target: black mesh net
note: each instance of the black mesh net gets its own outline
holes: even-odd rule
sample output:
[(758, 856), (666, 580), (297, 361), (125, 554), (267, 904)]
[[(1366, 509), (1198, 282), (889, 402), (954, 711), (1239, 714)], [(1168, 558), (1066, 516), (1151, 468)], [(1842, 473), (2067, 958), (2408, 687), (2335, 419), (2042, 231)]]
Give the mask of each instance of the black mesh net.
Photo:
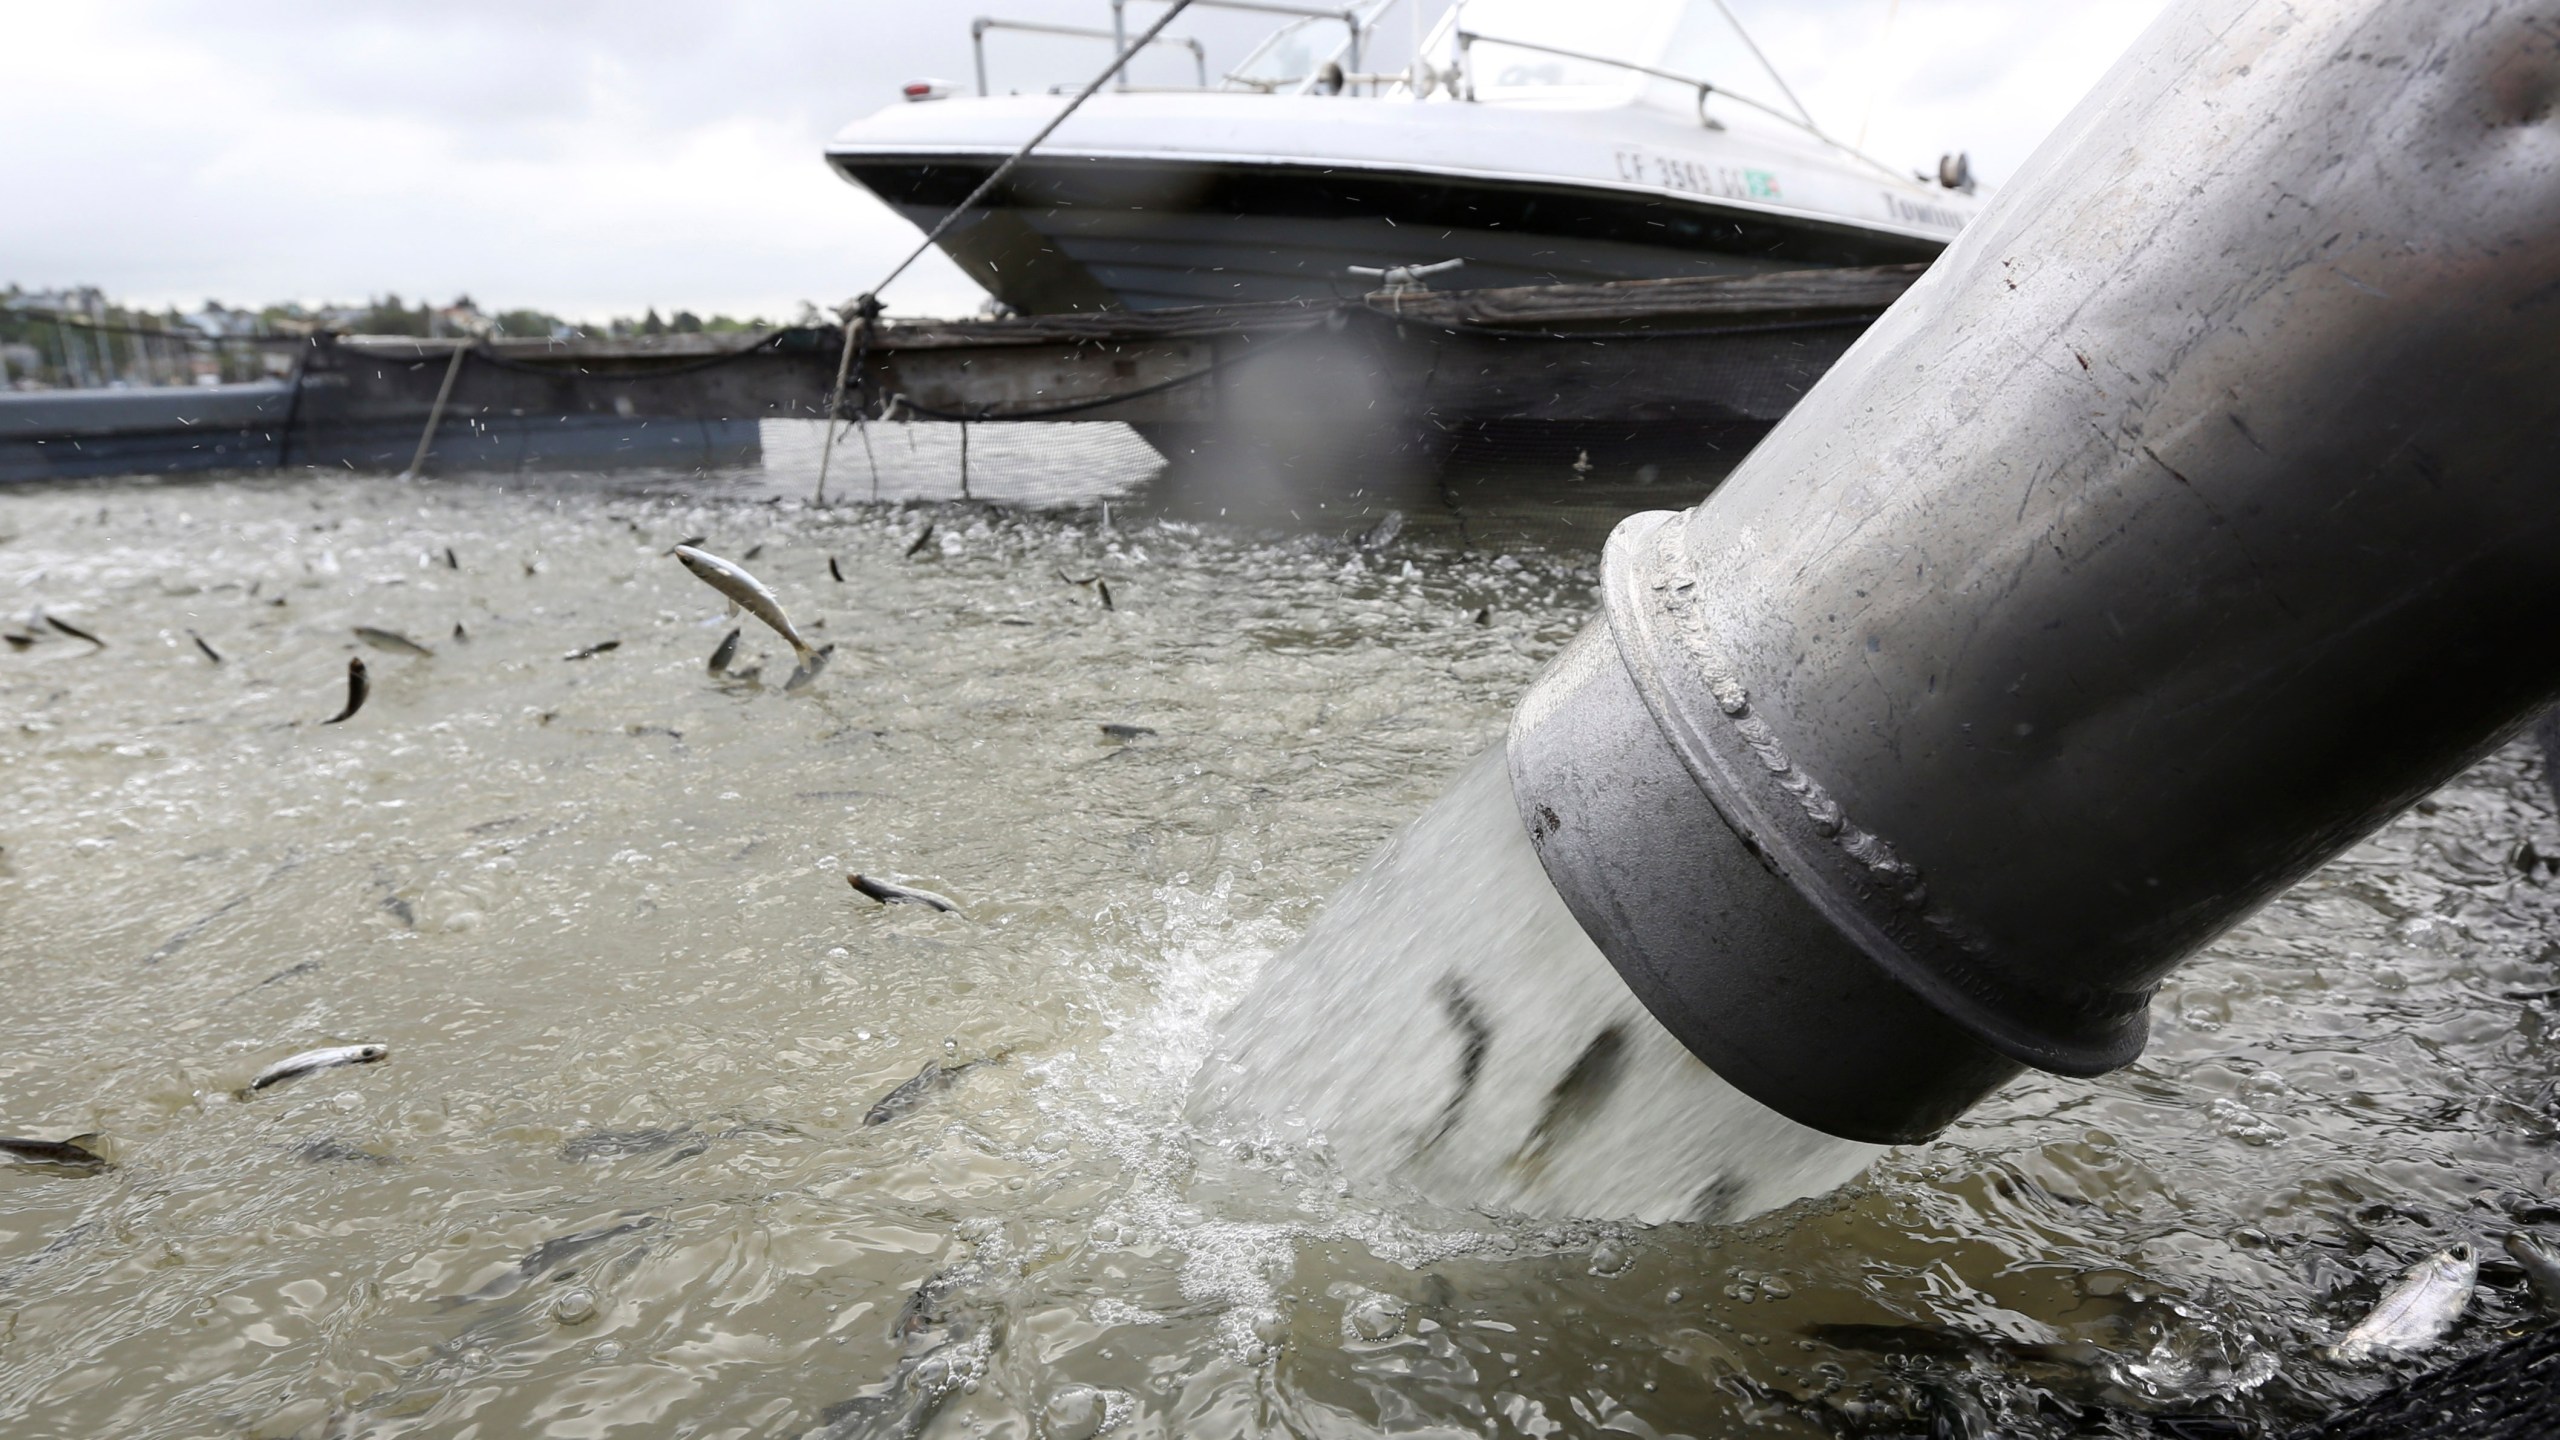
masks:
[(2427, 1373), (2293, 1434), (2292, 1440), (2539, 1440), (2560, 1436), (2560, 1325), (2532, 1332), (2448, 1367)]

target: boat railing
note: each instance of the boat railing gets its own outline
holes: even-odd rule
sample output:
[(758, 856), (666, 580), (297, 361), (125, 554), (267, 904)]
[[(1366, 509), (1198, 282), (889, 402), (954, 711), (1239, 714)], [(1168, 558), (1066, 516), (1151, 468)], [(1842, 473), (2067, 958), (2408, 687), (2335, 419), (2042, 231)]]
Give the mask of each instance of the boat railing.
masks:
[[(1224, 81), (1270, 92), (1290, 83), (1303, 92), (1325, 69), (1316, 65), (1308, 76), (1269, 81), (1249, 76), (1250, 67), (1283, 38), (1317, 22), (1342, 24), (1346, 33), (1330, 60), (1338, 72), (1358, 69), (1362, 46), (1376, 16), (1399, 0), (1373, 0), (1365, 5), (1320, 6), (1288, 3), (1284, 0), (1193, 0), (1194, 6), (1292, 17), (1291, 22), (1264, 39), (1235, 69), (1223, 74)], [(1126, 0), (1111, 0), (1114, 35), (1123, 37), (1122, 48), (1126, 50)], [(1125, 70), (1114, 79), (1118, 88), (1127, 88)]]
[[(990, 95), (985, 45), (985, 34), (994, 30), (1026, 32), (1110, 41), (1121, 51), (1127, 50), (1127, 39), (1118, 26), (1119, 6), (1115, 3), (1115, 27), (1109, 30), (984, 16), (973, 19), (971, 27), (977, 94), (982, 97)], [(1166, 36), (1155, 39), (1150, 44), (1188, 49), (1194, 58), (1199, 88), (1206, 89), (1208, 84), (1205, 47), (1195, 38)], [(1119, 89), (1128, 89), (1124, 71)]]
[(1723, 129), (1722, 124), (1707, 113), (1707, 102), (1712, 95), (1748, 107), (1805, 133), (1821, 143), (1902, 181), (1904, 177), (1890, 166), (1821, 130), (1808, 115), (1793, 114), (1734, 90), (1717, 86), (1708, 80), (1618, 58), (1457, 28), (1453, 29), (1458, 60), (1457, 97), (1471, 103), (1478, 99), (1473, 47), (1480, 44), (1525, 50), (1638, 74), (1694, 89), (1699, 121), (1708, 129)]

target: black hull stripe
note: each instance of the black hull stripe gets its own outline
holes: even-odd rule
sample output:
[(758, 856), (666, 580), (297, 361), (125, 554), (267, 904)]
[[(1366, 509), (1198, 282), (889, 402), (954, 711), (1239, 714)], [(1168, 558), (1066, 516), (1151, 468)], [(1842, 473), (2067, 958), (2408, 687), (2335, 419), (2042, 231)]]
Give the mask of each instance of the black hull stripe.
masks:
[[(1142, 213), (1155, 216), (1372, 220), (1452, 232), (1504, 230), (1570, 241), (1610, 241), (1634, 246), (1743, 256), (1795, 266), (1858, 266), (1924, 262), (1937, 256), (1945, 242), (1865, 229), (1854, 224), (1768, 216), (1667, 196), (1647, 196), (1570, 186), (1272, 164), (1140, 162), (1033, 157), (988, 200), (990, 207), (1030, 211)], [(984, 157), (899, 158), (842, 155), (829, 157), (841, 173), (897, 206), (943, 211), (963, 200), (993, 167)]]

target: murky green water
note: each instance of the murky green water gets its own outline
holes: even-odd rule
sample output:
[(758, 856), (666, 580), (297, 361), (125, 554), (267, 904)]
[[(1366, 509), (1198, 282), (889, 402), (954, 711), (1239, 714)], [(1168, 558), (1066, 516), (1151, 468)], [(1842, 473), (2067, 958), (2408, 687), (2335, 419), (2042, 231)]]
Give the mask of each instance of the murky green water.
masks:
[[(2232, 936), (2165, 993), (2151, 1055), (2104, 1082), (2023, 1081), (1936, 1147), (1893, 1154), (1847, 1189), (1736, 1227), (1552, 1225), (1348, 1194), (1322, 1156), (1196, 1146), (1177, 1120), (1212, 1019), (1380, 841), (1500, 733), (1511, 700), (1585, 618), (1600, 527), (1472, 501), (1469, 527), (1426, 513), (1383, 555), (1355, 551), (1332, 520), (1286, 535), (1150, 519), (1209, 507), (1124, 491), (1087, 456), (976, 454), (978, 490), (1065, 509), (773, 504), (765, 481), (258, 479), (44, 488), (1, 496), (0, 618), (43, 608), (105, 637), (0, 651), (0, 1133), (110, 1135), (114, 1171), (0, 1170), (0, 1432), (12, 1435), (781, 1435), (1662, 1434), (2145, 1433), (2149, 1413), (2298, 1418), (2383, 1382), (2316, 1354), (2408, 1260), (2451, 1241), (2552, 1221), (2551, 893), (2505, 858), (2520, 838), (2560, 851), (2535, 762), (2511, 749)], [(663, 550), (694, 534), (763, 575), (838, 654), (805, 692), (714, 682), (702, 662), (731, 622)], [(307, 1046), (372, 1039), (392, 1058), (233, 1099), (258, 1066)], [(433, 659), (366, 651), (374, 694), (354, 720), (330, 727), (360, 623), (416, 637)], [(2455, 1346), (2476, 1349), (2532, 1316), (2515, 1271), (2494, 1265)], [(844, 884), (853, 868), (949, 893), (964, 914), (872, 905)], [(865, 1113), (931, 1061), (958, 1072), (886, 1124)], [(752, 632), (740, 661), (785, 671), (783, 646)]]

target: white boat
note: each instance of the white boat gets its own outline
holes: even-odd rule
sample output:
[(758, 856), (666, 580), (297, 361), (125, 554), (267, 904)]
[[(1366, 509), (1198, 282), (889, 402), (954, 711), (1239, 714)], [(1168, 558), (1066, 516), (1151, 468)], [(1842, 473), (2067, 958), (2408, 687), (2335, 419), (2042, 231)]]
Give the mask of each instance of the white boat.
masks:
[[(1366, 73), (1409, 0), (1361, 0), (1326, 10), (1257, 0), (1195, 0), (1195, 4), (1286, 13), (1292, 19), (1212, 87), (1108, 89), (1094, 96), (939, 244), (1003, 304), (1025, 313), (1325, 298), (1375, 288), (1352, 270), (1465, 262), (1443, 288), (1565, 283), (1928, 261), (1977, 208), (1963, 156), (1944, 158), (1934, 180), (1896, 171), (1831, 138), (1816, 125), (1720, 4), (1654, 0), (1461, 0), (1412, 41), (1401, 69)], [(1061, 110), (1074, 85), (1027, 94), (989, 94), (983, 40), (1008, 22), (979, 20), (978, 95), (934, 81), (907, 86), (909, 99), (844, 128), (826, 147), (834, 168), (928, 230)], [(1112, 0), (1113, 28), (1072, 31), (1115, 43), (1154, 15)]]

